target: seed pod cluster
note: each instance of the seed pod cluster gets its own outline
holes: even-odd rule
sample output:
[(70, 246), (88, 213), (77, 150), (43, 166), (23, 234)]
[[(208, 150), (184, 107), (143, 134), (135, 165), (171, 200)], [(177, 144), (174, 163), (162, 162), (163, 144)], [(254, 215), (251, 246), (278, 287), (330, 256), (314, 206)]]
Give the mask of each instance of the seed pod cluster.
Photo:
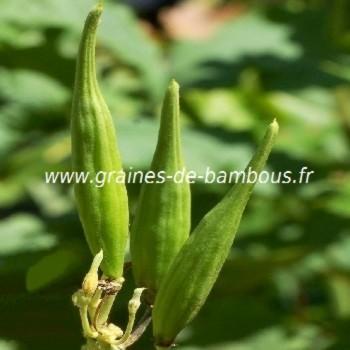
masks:
[[(96, 76), (95, 57), (96, 33), (102, 10), (101, 2), (89, 14), (86, 20), (81, 39), (77, 61), (71, 120), (72, 162), (73, 171), (89, 173), (92, 180), (98, 172), (117, 172), (123, 169), (117, 146), (117, 142), (113, 123), (111, 115), (100, 90)], [(127, 241), (129, 216), (127, 195), (125, 184), (116, 183), (112, 181), (99, 188), (95, 186), (93, 182), (75, 184), (75, 195), (79, 214), (88, 244), (94, 256), (102, 249), (104, 254), (102, 269), (105, 275), (111, 278), (118, 278), (122, 276), (125, 249)]]
[[(241, 181), (234, 186), (219, 203), (203, 218), (178, 254), (165, 277), (157, 294), (153, 312), (153, 332), (158, 349), (165, 349), (171, 346), (177, 335), (197, 314), (209, 294), (228, 255), (242, 216), (255, 184)], [(278, 125), (275, 120), (269, 127), (261, 144), (247, 168), (260, 173), (264, 166), (274, 143), (278, 130)]]
[[(163, 183), (144, 183), (142, 188), (138, 207), (131, 230), (131, 252), (135, 279), (137, 284), (147, 288), (146, 294), (148, 302), (152, 304), (155, 295), (165, 274), (168, 270), (170, 265), (184, 243), (188, 238), (190, 230), (190, 190), (188, 181), (177, 183), (171, 179), (166, 179)], [(167, 176), (174, 176), (176, 172), (185, 170), (180, 141), (179, 108), (179, 86), (173, 79), (168, 88), (163, 103), (158, 141), (150, 170), (156, 174), (162, 172)]]
[[(146, 288), (147, 303), (153, 304), (153, 332), (157, 350), (167, 350), (173, 343), (177, 335), (197, 314), (210, 292), (228, 255), (238, 229), (240, 221), (255, 184), (243, 180), (232, 187), (225, 196), (201, 221), (189, 237), (191, 204), (189, 183), (185, 181), (178, 183), (171, 177), (184, 170), (180, 138), (179, 103), (179, 86), (175, 81), (171, 81), (164, 99), (157, 145), (150, 169), (155, 175), (156, 180), (142, 185), (139, 203), (132, 228), (130, 245), (134, 275), (138, 288), (129, 306), (130, 315), (126, 332), (122, 335), (119, 329), (106, 323), (116, 295), (102, 295), (98, 272), (100, 263), (107, 280), (122, 281), (124, 256), (128, 235), (129, 216), (127, 194), (125, 184), (118, 181), (108, 181), (98, 188), (92, 179), (100, 172), (117, 175), (122, 169), (113, 122), (110, 113), (100, 90), (96, 76), (95, 58), (96, 32), (102, 9), (101, 1), (88, 15), (82, 35), (77, 62), (71, 121), (72, 155), (73, 171), (88, 173), (92, 181), (75, 184), (75, 193), (79, 214), (90, 249), (95, 257), (93, 265), (75, 299), (76, 304), (84, 310), (84, 323), (87, 337), (94, 338), (103, 335), (111, 344), (123, 346), (131, 340), (136, 311), (140, 305), (141, 292)], [(262, 142), (245, 171), (260, 173), (264, 168), (278, 132), (278, 125), (276, 121), (270, 124)], [(87, 312), (98, 314), (90, 328)], [(86, 300), (100, 306), (88, 310)], [(165, 180), (156, 181), (159, 173), (164, 175)]]

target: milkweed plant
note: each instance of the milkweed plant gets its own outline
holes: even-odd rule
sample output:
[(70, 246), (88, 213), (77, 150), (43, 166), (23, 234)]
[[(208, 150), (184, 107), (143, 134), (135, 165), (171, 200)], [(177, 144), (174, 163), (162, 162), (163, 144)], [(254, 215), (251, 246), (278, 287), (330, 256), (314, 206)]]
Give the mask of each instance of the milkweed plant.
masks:
[[(173, 346), (180, 331), (195, 318), (208, 296), (228, 255), (240, 223), (241, 218), (254, 187), (254, 183), (237, 182), (228, 192), (220, 202), (205, 215), (191, 233), (191, 196), (188, 182), (176, 183), (172, 180), (167, 180), (163, 183), (146, 183), (142, 185), (138, 206), (130, 231), (130, 246), (133, 276), (137, 287), (128, 304), (128, 324), (124, 330), (109, 321), (109, 316), (117, 295), (123, 285), (124, 256), (129, 235), (129, 214), (127, 193), (125, 183), (109, 182), (100, 188), (88, 183), (75, 184), (75, 196), (79, 215), (88, 245), (94, 257), (90, 269), (83, 280), (81, 288), (73, 294), (73, 303), (79, 310), (83, 334), (86, 340), (83, 350), (120, 350), (128, 348), (139, 339), (148, 326), (152, 323), (155, 350), (166, 350)], [(117, 172), (123, 169), (111, 115), (99, 87), (96, 75), (95, 56), (96, 34), (103, 7), (101, 1), (88, 14), (82, 34), (77, 60), (71, 119), (72, 165), (74, 171), (96, 173), (101, 172)], [(184, 168), (181, 146), (179, 110), (179, 86), (173, 79), (168, 86), (163, 103), (157, 144), (151, 165), (152, 172), (163, 171), (171, 175)], [(261, 143), (247, 167), (258, 173), (262, 171), (273, 146), (278, 130), (278, 123), (274, 121), (269, 125)], [(137, 312), (141, 304), (141, 297), (148, 311), (139, 321), (135, 322)]]

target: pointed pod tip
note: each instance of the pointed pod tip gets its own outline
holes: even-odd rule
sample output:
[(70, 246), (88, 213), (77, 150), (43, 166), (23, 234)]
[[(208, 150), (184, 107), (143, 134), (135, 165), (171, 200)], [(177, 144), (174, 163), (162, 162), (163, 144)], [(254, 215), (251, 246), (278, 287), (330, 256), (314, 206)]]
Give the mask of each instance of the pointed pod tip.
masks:
[(178, 94), (179, 92), (180, 87), (176, 80), (175, 79), (171, 79), (170, 84), (169, 82), (169, 86), (168, 88), (171, 92), (176, 93)]
[(176, 79), (172, 79), (169, 84), (167, 89), (166, 92), (165, 98), (163, 102), (163, 105), (167, 111), (168, 112), (163, 115), (169, 120), (168, 116), (177, 116), (178, 113), (169, 112), (169, 107), (171, 108), (176, 105), (178, 110), (179, 106), (179, 84), (174, 80)]
[(93, 13), (97, 15), (98, 16), (102, 14), (104, 7), (104, 2), (103, 0), (99, 0), (96, 5), (95, 5), (91, 11)]
[(277, 134), (279, 130), (279, 125), (275, 117), (274, 119), (269, 126), (269, 127), (272, 133), (273, 132), (275, 134)]

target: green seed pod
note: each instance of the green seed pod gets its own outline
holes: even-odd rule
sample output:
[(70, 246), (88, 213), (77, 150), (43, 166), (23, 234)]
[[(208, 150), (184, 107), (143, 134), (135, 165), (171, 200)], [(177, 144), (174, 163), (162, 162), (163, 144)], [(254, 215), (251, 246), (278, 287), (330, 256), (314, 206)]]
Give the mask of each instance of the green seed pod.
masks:
[[(155, 302), (153, 313), (153, 330), (156, 344), (159, 349), (165, 349), (171, 346), (177, 335), (196, 315), (207, 298), (228, 255), (240, 222), (241, 218), (255, 184), (242, 181), (232, 187), (223, 199), (210, 212), (205, 215), (179, 253), (170, 268), (162, 283)], [(260, 173), (264, 167), (278, 132), (278, 125), (275, 120), (269, 127), (261, 144), (248, 166), (246, 172), (250, 169)]]
[[(146, 297), (149, 303), (153, 303), (154, 296), (158, 289), (161, 281), (173, 260), (189, 236), (191, 215), (190, 202), (190, 190), (188, 181), (177, 182), (172, 180), (163, 181), (158, 179), (160, 183), (144, 183), (141, 192), (140, 199), (135, 218), (131, 231), (131, 240), (130, 245), (133, 267), (133, 271), (137, 285), (147, 288)], [(185, 171), (180, 142), (179, 99), (179, 86), (173, 79), (167, 90), (163, 104), (161, 116), (161, 120), (157, 145), (151, 166), (151, 170), (156, 174), (164, 174), (173, 176), (177, 172)]]
[(90, 176), (87, 183), (78, 183), (74, 186), (79, 215), (82, 223), (87, 241), (93, 255), (96, 255), (102, 248), (104, 257), (101, 267), (105, 275), (111, 278), (118, 278), (122, 276), (123, 272), (124, 255), (127, 241), (129, 216), (127, 194), (125, 184), (114, 181), (107, 182), (101, 187), (96, 187), (94, 181), (96, 174), (104, 172), (110, 174), (115, 174), (122, 170), (122, 166), (119, 154), (113, 122), (110, 113), (99, 88), (96, 76), (95, 59), (96, 32), (101, 14), (103, 9), (101, 3), (91, 10), (86, 20), (80, 45), (77, 61), (71, 120), (72, 162), (73, 171), (80, 172), (88, 172)]

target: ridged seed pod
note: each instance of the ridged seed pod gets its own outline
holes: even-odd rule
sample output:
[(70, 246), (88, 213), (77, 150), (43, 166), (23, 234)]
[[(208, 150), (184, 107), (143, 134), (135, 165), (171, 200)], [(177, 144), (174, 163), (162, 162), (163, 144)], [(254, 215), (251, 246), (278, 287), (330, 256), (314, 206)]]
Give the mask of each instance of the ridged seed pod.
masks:
[[(157, 349), (166, 349), (171, 346), (177, 335), (196, 315), (204, 303), (213, 286), (224, 263), (229, 253), (243, 213), (255, 184), (242, 181), (233, 186), (226, 195), (200, 222), (175, 259), (163, 281), (157, 295), (153, 311), (153, 331)], [(264, 167), (273, 145), (278, 131), (278, 125), (275, 120), (270, 125), (260, 146), (246, 169), (250, 169), (260, 173)]]
[(72, 162), (73, 171), (80, 172), (89, 172), (90, 176), (87, 183), (74, 184), (75, 193), (80, 219), (82, 223), (87, 241), (93, 255), (96, 255), (102, 248), (104, 256), (102, 267), (104, 274), (111, 278), (118, 278), (122, 276), (123, 272), (124, 255), (128, 233), (128, 222), (129, 218), (127, 194), (125, 184), (119, 184), (114, 181), (105, 184), (101, 187), (96, 187), (93, 180), (98, 172), (117, 172), (123, 169), (119, 155), (114, 127), (111, 115), (99, 88), (96, 76), (95, 58), (96, 33), (103, 6), (99, 3), (89, 14), (86, 20), (82, 35), (77, 61), (71, 120)]
[[(151, 304), (163, 278), (173, 260), (189, 236), (191, 216), (189, 183), (185, 181), (180, 183), (168, 179), (163, 183), (144, 183), (141, 190), (140, 199), (131, 231), (131, 252), (134, 276), (138, 286), (147, 287), (146, 294), (147, 301)], [(179, 86), (173, 79), (167, 90), (163, 103), (158, 141), (150, 170), (157, 174), (161, 172), (172, 177), (175, 173), (184, 169), (180, 140), (179, 101)]]

